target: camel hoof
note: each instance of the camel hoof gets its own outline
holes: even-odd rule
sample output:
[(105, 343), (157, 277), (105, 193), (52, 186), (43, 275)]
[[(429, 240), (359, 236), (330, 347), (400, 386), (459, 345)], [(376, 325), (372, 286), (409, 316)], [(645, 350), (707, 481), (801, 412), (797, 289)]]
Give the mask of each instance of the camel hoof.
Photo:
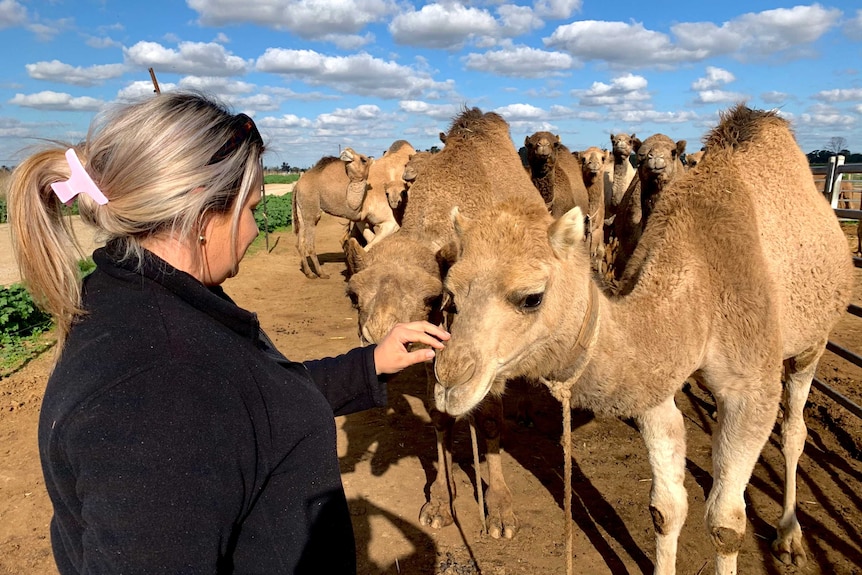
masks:
[(437, 502), (429, 501), (421, 508), (419, 519), (421, 525), (429, 526), (434, 529), (439, 529), (454, 523), (453, 517), (451, 513)]
[(786, 541), (779, 540), (773, 541), (772, 548), (773, 554), (783, 565), (794, 565), (798, 567), (804, 567), (807, 563), (807, 556), (800, 542), (791, 539)]

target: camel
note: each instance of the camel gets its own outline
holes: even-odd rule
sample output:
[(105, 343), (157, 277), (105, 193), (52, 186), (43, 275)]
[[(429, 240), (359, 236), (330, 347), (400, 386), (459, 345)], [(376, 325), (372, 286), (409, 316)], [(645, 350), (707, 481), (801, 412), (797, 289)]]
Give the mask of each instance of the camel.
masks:
[(784, 385), (781, 442), (785, 463), (784, 505), (772, 550), (783, 563), (805, 564), (806, 556), (795, 511), (796, 469), (807, 435), (802, 411), (830, 331), (847, 308), (853, 289), (853, 266), (844, 235), (831, 207), (814, 185), (808, 163), (787, 122), (774, 113), (737, 106), (722, 113), (720, 123), (705, 137), (709, 151), (699, 166), (668, 185), (660, 194), (616, 296), (604, 294), (591, 277), (588, 257), (582, 246), (584, 224), (579, 208), (554, 221), (543, 210), (509, 203), (469, 218), (452, 210), (459, 256), (445, 277), (446, 306), (457, 309), (450, 325), (451, 339), (435, 359), (437, 409), (460, 417), (489, 395), (502, 393), (505, 380), (514, 376), (541, 377), (559, 399), (601, 414), (634, 418), (645, 442), (652, 471), (650, 507), (656, 533), (655, 574), (674, 574), (678, 537), (688, 509), (685, 487), (685, 428), (673, 396), (692, 374), (716, 399), (718, 417), (713, 438), (713, 484), (706, 502), (706, 521), (715, 550), (715, 574), (736, 574), (737, 556), (746, 527), (744, 491), (760, 453), (773, 428)]
[(704, 150), (699, 150), (699, 151), (691, 153), (685, 155), (685, 165), (687, 169), (691, 169), (697, 166), (702, 159), (705, 152)]
[(388, 149), (380, 159), (375, 159), (369, 169), (367, 181), (367, 194), (363, 203), (361, 212), (356, 220), (352, 234), (359, 233), (364, 240), (366, 250), (399, 228), (401, 211), (398, 210), (402, 197), (406, 192), (408, 183), (403, 178), (404, 169), (411, 156), (417, 152), (406, 140), (397, 140)]
[(327, 279), (329, 276), (323, 272), (315, 250), (314, 236), (315, 228), (323, 212), (355, 221), (359, 219), (362, 213), (362, 208), (366, 195), (367, 181), (373, 160), (347, 147), (338, 157), (326, 156), (321, 159), (297, 181), (293, 193), (293, 230), (297, 237), (297, 249), (300, 255), (302, 272), (310, 279), (319, 278)]
[(606, 250), (606, 272), (609, 277), (613, 273), (613, 280), (619, 281), (639, 240), (653, 206), (664, 188), (685, 172), (681, 157), (685, 150), (686, 140), (675, 141), (663, 134), (654, 134), (642, 142), (637, 149), (638, 166), (636, 175), (619, 204), (614, 220), (613, 231), (607, 242), (609, 246)]
[[(453, 255), (446, 250), (456, 236), (448, 213), (456, 204), (467, 214), (479, 214), (498, 201), (509, 199), (547, 211), (543, 200), (524, 169), (510, 136), (509, 126), (500, 115), (471, 108), (456, 117), (444, 137), (446, 146), (439, 152), (426, 156), (410, 189), (401, 228), (366, 252), (359, 251), (355, 241), (347, 257), (356, 271), (348, 282), (348, 294), (358, 311), (360, 339), (364, 342), (378, 341), (395, 322), (426, 319), (439, 324), (442, 293), (442, 278)], [(500, 432), (502, 428), (502, 402), (492, 397), (474, 412), (477, 430), (484, 433), (487, 446), (488, 486), (484, 494), (490, 535), (495, 538), (512, 538), (519, 527), (513, 510), (511, 493), (503, 477), (500, 449)], [(450, 446), (453, 418), (431, 407), (429, 411), (435, 426), (438, 444), (437, 476), (430, 487), (428, 500), (420, 511), (420, 522), (435, 528), (453, 524), (452, 499), (455, 495)]]
[(548, 210), (556, 217), (560, 216), (576, 205), (580, 207), (584, 213), (592, 217), (594, 213), (590, 211), (591, 203), (583, 179), (580, 166), (566, 146), (561, 143), (560, 137), (549, 132), (539, 131), (525, 138), (524, 146), (527, 165), (533, 183), (540, 193), (546, 204)]
[(582, 151), (571, 152), (580, 164), (583, 180), (588, 193), (589, 203), (588, 212), (590, 216), (590, 226), (587, 231), (589, 236), (590, 252), (596, 270), (600, 270), (600, 263), (604, 256), (604, 239), (603, 228), (605, 216), (605, 181), (606, 167), (612, 164), (612, 156), (610, 152), (594, 146)]
[(610, 189), (606, 191), (606, 218), (612, 219), (623, 197), (636, 173), (636, 170), (631, 161), (631, 155), (637, 151), (641, 143), (633, 132), (631, 135), (621, 133), (609, 135), (612, 144), (611, 150), (613, 157), (612, 180)]

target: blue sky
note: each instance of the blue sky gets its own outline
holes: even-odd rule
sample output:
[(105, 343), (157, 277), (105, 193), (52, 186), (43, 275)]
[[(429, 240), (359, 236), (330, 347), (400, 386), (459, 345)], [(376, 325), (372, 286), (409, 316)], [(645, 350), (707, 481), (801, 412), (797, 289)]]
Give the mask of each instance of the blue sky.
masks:
[(105, 105), (153, 94), (148, 68), (153, 67), (162, 91), (179, 88), (203, 89), (220, 97), (235, 110), (254, 117), (269, 146), (265, 164), (307, 167), (346, 146), (377, 157), (396, 139), (406, 139), (419, 150), (439, 144), (438, 134), (465, 105), (499, 113), (509, 121), (516, 148), (535, 131), (552, 130), (573, 150), (609, 145), (609, 133), (623, 131), (644, 138), (657, 132), (688, 141), (688, 151), (698, 150), (705, 132), (716, 123), (720, 111), (741, 100), (756, 108), (777, 109), (790, 120), (803, 150), (826, 149), (839, 137), (851, 151), (862, 152), (862, 12), (858, 0), (805, 4), (760, 1), (728, 2), (653, 3), (624, 1), (559, 0), (420, 3), (390, 0), (48, 0), (0, 0), (0, 48), (4, 61), (0, 87), (0, 164), (14, 166), (37, 137), (76, 142), (84, 137), (92, 116)]

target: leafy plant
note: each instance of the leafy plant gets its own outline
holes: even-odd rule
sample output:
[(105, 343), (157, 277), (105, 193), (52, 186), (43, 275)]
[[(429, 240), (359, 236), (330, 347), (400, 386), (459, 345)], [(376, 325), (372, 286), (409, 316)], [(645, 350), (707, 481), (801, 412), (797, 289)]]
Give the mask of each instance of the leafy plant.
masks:
[(8, 287), (0, 287), (0, 343), (7, 345), (17, 339), (39, 334), (51, 327), (51, 317), (36, 306), (26, 289), (20, 284), (14, 284)]
[(291, 226), (292, 220), (292, 194), (288, 193), (280, 196), (275, 196), (267, 195), (265, 201), (262, 201), (255, 212), (255, 217), (259, 230), (271, 232)]
[(264, 184), (287, 184), (292, 183), (298, 180), (301, 174), (268, 174), (264, 176)]

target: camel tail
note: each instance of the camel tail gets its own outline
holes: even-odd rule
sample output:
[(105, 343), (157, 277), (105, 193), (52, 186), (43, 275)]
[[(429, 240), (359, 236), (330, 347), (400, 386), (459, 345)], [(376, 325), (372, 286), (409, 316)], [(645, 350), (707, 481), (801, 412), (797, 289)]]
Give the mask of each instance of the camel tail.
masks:
[(707, 150), (734, 149), (754, 139), (764, 125), (779, 123), (786, 126), (787, 122), (779, 116), (775, 110), (768, 111), (752, 109), (742, 104), (738, 104), (732, 108), (721, 113), (719, 124), (707, 134), (704, 140)]

